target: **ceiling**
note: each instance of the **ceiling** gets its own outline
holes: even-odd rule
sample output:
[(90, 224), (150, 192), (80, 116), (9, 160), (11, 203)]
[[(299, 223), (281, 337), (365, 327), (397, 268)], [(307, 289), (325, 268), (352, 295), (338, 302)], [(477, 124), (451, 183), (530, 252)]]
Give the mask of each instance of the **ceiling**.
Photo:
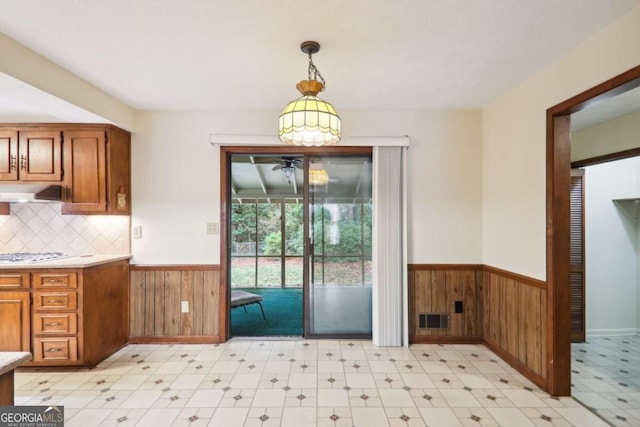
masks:
[[(279, 109), (298, 96), (294, 83), (307, 77), (307, 62), (298, 45), (308, 39), (319, 41), (322, 50), (313, 59), (328, 83), (323, 96), (339, 110), (374, 109), (480, 108), (640, 4), (640, 0), (538, 0), (532, 1), (496, 0), (194, 0), (3, 0), (0, 27), (2, 32), (136, 109), (167, 110), (236, 110)], [(0, 89), (5, 96), (7, 82), (0, 81)], [(33, 109), (43, 109), (32, 99)], [(0, 106), (7, 115), (10, 107)]]
[(592, 105), (571, 115), (571, 131), (577, 131), (600, 124), (621, 116), (633, 113), (640, 110), (640, 86), (638, 88), (625, 92), (614, 97), (608, 98)]

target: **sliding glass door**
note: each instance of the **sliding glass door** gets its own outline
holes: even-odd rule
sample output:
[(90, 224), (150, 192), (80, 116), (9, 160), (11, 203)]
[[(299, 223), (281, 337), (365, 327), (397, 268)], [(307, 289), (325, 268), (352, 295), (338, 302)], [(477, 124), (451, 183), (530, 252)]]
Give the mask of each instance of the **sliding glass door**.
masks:
[(230, 197), (228, 251), (230, 336), (370, 337), (372, 320), (372, 165), (370, 153), (326, 156), (303, 154), (251, 154), (230, 155), (229, 193)]
[(370, 156), (316, 156), (308, 158), (308, 235), (307, 262), (309, 274), (307, 298), (307, 336), (357, 336), (370, 337), (372, 320), (372, 277), (371, 273), (372, 251), (371, 239), (372, 221), (372, 172)]

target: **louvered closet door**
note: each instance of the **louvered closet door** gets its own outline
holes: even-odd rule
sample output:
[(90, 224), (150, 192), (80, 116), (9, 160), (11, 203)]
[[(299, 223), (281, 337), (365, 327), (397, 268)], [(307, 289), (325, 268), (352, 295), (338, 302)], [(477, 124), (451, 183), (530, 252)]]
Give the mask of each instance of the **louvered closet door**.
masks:
[(584, 216), (584, 169), (572, 169), (571, 174), (570, 203), (570, 261), (571, 265), (570, 272), (570, 305), (571, 327), (571, 342), (585, 342), (585, 279)]

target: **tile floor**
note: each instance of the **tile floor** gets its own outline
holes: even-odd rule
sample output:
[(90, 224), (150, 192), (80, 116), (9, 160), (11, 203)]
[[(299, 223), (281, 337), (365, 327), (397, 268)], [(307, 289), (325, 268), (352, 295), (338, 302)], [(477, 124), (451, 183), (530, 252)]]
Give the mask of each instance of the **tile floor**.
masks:
[(578, 344), (572, 344), (572, 395), (582, 403), (592, 409), (614, 426), (640, 426), (640, 336), (620, 336), (618, 337), (588, 337), (586, 343)]
[(129, 345), (92, 370), (57, 372), (48, 369), (36, 372), (23, 369), (16, 373), (16, 405), (65, 405), (66, 427), (109, 426), (321, 426), (518, 426), (607, 426), (604, 422), (572, 398), (553, 398), (541, 391), (482, 345), (414, 345), (409, 348), (380, 348), (367, 341), (298, 340), (294, 341), (232, 341), (218, 345)]

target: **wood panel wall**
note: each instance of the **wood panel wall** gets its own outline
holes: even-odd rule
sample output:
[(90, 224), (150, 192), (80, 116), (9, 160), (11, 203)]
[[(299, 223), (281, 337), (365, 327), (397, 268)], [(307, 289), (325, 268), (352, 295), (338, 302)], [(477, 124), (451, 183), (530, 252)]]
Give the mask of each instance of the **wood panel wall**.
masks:
[[(478, 265), (410, 265), (408, 273), (410, 309), (409, 319), (410, 331), (410, 341), (414, 343), (445, 342), (464, 342), (473, 343), (482, 341), (481, 319), (482, 311), (478, 305), (481, 300), (478, 298), (479, 288), (482, 278), (482, 266)], [(449, 329), (419, 329), (419, 313), (449, 313)], [(463, 313), (455, 313), (455, 301), (463, 301)]]
[[(220, 342), (219, 307), (220, 282), (218, 266), (191, 265), (171, 266), (138, 266), (132, 265), (130, 269), (130, 342), (172, 342), (215, 343)], [(188, 301), (189, 310), (186, 314), (181, 312), (181, 301)]]
[[(534, 383), (544, 389), (548, 389), (547, 379), (546, 316), (547, 291), (544, 282), (484, 265), (409, 265), (409, 311), (410, 343), (483, 343)], [(447, 330), (419, 329), (418, 313), (450, 313), (450, 324)], [(463, 301), (463, 313), (455, 313), (455, 301)]]
[(485, 344), (493, 351), (537, 385), (546, 389), (547, 365), (546, 333), (547, 297), (546, 286), (544, 282), (491, 267), (485, 266), (480, 295), (482, 311), (482, 333)]

